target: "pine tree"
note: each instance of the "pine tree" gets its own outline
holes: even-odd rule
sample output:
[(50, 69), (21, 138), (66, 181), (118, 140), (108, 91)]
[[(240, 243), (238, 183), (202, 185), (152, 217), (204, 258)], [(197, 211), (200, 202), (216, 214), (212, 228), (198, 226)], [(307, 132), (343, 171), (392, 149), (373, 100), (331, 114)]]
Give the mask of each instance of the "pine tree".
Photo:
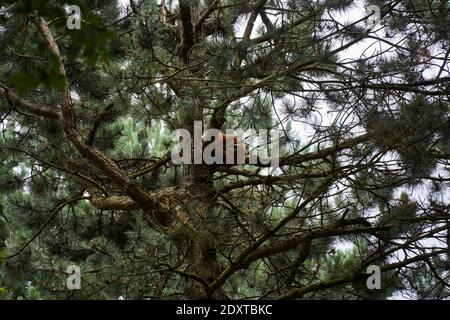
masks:
[[(231, 0), (171, 1), (131, 0), (127, 8), (112, 0), (86, 1), (1, 0), (0, 5), (0, 299), (180, 299), (304, 298), (315, 299), (384, 299), (401, 295), (421, 299), (449, 297), (450, 235), (448, 190), (450, 179), (449, 58), (450, 36), (450, 8), (447, 0), (367, 0), (358, 8), (358, 1), (344, 0), (235, 1)], [(171, 153), (179, 146), (172, 136), (177, 129), (186, 129), (193, 138), (196, 120), (206, 129), (279, 130), (280, 168), (271, 171), (261, 162), (236, 165), (174, 164)], [(381, 289), (370, 290), (366, 284), (369, 265), (381, 267)], [(81, 290), (70, 290), (65, 284), (71, 264), (81, 269)], [(363, 10), (371, 4), (380, 7), (381, 23), (371, 29), (365, 26), (370, 13)], [(73, 18), (67, 4), (81, 9), (81, 29), (68, 28), (67, 21)], [(355, 22), (335, 22), (341, 14), (358, 11), (366, 17)], [(349, 54), (355, 48), (367, 49), (359, 57)]]

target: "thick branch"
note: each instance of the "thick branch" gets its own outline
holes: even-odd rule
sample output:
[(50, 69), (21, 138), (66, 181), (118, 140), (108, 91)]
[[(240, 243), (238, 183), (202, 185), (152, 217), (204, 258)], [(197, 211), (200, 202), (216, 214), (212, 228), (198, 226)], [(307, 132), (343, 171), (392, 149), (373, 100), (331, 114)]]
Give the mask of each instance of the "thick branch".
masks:
[(125, 196), (114, 196), (102, 197), (97, 194), (93, 192), (90, 198), (90, 203), (96, 208), (100, 210), (123, 210), (128, 211), (135, 210), (139, 209), (139, 205), (133, 200), (129, 197)]
[(55, 119), (60, 119), (60, 113), (57, 111), (45, 106), (40, 105), (26, 99), (21, 98), (9, 88), (1, 83), (0, 86), (0, 97), (6, 98), (13, 106), (21, 111), (34, 114), (34, 115), (41, 116), (46, 118)]
[[(64, 126), (64, 130), (67, 136), (76, 147), (82, 156), (93, 164), (102, 171), (115, 183), (122, 188), (124, 192), (130, 196), (142, 209), (155, 215), (159, 222), (164, 225), (168, 223), (168, 216), (167, 211), (162, 209), (157, 201), (156, 201), (141, 187), (137, 184), (111, 159), (102, 152), (88, 144), (77, 128), (75, 116), (72, 109), (72, 104), (69, 87), (67, 81), (61, 93), (61, 103), (62, 121)], [(62, 75), (66, 76), (63, 60), (58, 46), (48, 25), (42, 17), (31, 17), (34, 23), (42, 35), (50, 50), (54, 54), (58, 61), (59, 70)]]
[(194, 44), (194, 28), (192, 22), (191, 13), (191, 9), (188, 0), (180, 0), (180, 13), (182, 25), (182, 29), (183, 39), (181, 50), (181, 56), (185, 64), (188, 64), (188, 56), (190, 51)]

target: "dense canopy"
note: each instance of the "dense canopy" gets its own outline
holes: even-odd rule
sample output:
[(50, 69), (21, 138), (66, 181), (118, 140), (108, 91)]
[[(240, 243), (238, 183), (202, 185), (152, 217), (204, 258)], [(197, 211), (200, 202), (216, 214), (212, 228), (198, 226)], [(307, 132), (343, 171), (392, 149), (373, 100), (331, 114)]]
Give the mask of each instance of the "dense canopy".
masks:
[[(443, 0), (137, 0), (125, 1), (103, 0), (0, 0), (0, 299), (260, 299), (384, 299), (389, 298), (444, 299), (450, 296), (450, 56), (450, 3)], [(174, 163), (172, 155), (178, 144), (172, 133), (184, 128), (194, 136), (194, 123), (200, 123), (204, 129), (279, 130), (279, 140), (269, 135), (269, 143), (279, 145), (279, 168), (270, 168), (262, 162), (235, 165)], [(82, 285), (76, 290), (66, 285), (68, 266), (78, 266)], [(381, 287), (367, 286), (370, 266), (380, 267)]]

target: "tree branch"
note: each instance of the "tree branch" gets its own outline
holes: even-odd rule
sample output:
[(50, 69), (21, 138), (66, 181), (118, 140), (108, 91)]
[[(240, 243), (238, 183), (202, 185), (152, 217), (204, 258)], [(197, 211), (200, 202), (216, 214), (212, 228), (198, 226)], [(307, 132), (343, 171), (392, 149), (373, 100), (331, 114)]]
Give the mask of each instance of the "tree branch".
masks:
[(179, 0), (180, 9), (180, 13), (182, 25), (182, 31), (183, 37), (182, 46), (180, 52), (182, 58), (185, 64), (188, 64), (189, 62), (188, 56), (191, 49), (194, 45), (194, 32), (191, 15), (191, 8), (188, 0)]
[(61, 203), (54, 208), (44, 223), (35, 234), (33, 234), (25, 244), (15, 253), (6, 257), (6, 259), (10, 259), (20, 254), (36, 239), (49, 224), (53, 219), (64, 207), (77, 201), (85, 199), (85, 197), (81, 195), (76, 195), (76, 196), (72, 198)]
[(202, 13), (200, 17), (197, 21), (194, 26), (194, 30), (195, 34), (197, 37), (198, 39), (198, 34), (200, 33), (202, 26), (204, 22), (215, 9), (216, 9), (219, 2), (219, 0), (214, 0), (212, 4)]
[(9, 88), (6, 86), (0, 83), (0, 97), (6, 98), (11, 104), (19, 110), (22, 111), (31, 113), (35, 115), (40, 116), (47, 118), (54, 119), (61, 119), (61, 115), (58, 111), (54, 110), (49, 107), (43, 106), (28, 100), (20, 97)]
[(351, 148), (357, 145), (368, 141), (373, 138), (373, 134), (369, 133), (366, 133), (351, 139), (345, 140), (342, 142), (333, 146), (325, 148), (321, 150), (301, 155), (303, 154), (292, 155), (280, 160), (280, 165), (298, 165), (304, 162), (320, 159), (333, 155), (342, 150)]
[(167, 225), (169, 217), (167, 210), (163, 208), (140, 186), (133, 181), (115, 162), (102, 152), (88, 144), (77, 128), (75, 116), (72, 109), (72, 104), (69, 87), (62, 56), (55, 39), (47, 23), (42, 17), (36, 16), (31, 16), (32, 21), (37, 27), (52, 53), (57, 58), (59, 71), (67, 80), (60, 96), (61, 104), (62, 121), (64, 126), (64, 130), (68, 138), (75, 146), (83, 157), (93, 163), (96, 167), (102, 171), (140, 206), (145, 211), (153, 214), (161, 225)]
[[(340, 285), (348, 283), (362, 279), (368, 276), (360, 271), (357, 272), (351, 273), (342, 277), (329, 280), (311, 284), (303, 287), (292, 290), (276, 298), (276, 300), (285, 300), (303, 297), (305, 294), (318, 291), (324, 290)], [(421, 261), (425, 261), (429, 258), (437, 255), (446, 253), (448, 251), (445, 249), (441, 249), (426, 254), (418, 255), (412, 258), (386, 265), (380, 268), (382, 272), (399, 269), (413, 263)]]

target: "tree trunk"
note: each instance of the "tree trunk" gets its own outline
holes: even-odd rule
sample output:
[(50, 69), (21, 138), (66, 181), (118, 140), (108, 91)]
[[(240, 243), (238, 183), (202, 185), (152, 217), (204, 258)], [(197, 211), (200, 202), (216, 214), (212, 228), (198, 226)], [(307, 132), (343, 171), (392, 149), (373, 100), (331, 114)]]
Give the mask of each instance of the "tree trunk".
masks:
[[(185, 187), (191, 195), (193, 200), (193, 204), (187, 214), (190, 225), (195, 232), (188, 235), (185, 245), (186, 259), (186, 272), (197, 277), (195, 279), (189, 276), (186, 280), (186, 294), (189, 299), (217, 299), (224, 298), (217, 294), (210, 296), (207, 290), (206, 284), (211, 282), (218, 276), (219, 270), (216, 253), (213, 242), (211, 242), (208, 232), (209, 214), (210, 203), (214, 196), (213, 177), (213, 167), (206, 165), (187, 165), (185, 168)], [(201, 278), (204, 282), (202, 284)]]

